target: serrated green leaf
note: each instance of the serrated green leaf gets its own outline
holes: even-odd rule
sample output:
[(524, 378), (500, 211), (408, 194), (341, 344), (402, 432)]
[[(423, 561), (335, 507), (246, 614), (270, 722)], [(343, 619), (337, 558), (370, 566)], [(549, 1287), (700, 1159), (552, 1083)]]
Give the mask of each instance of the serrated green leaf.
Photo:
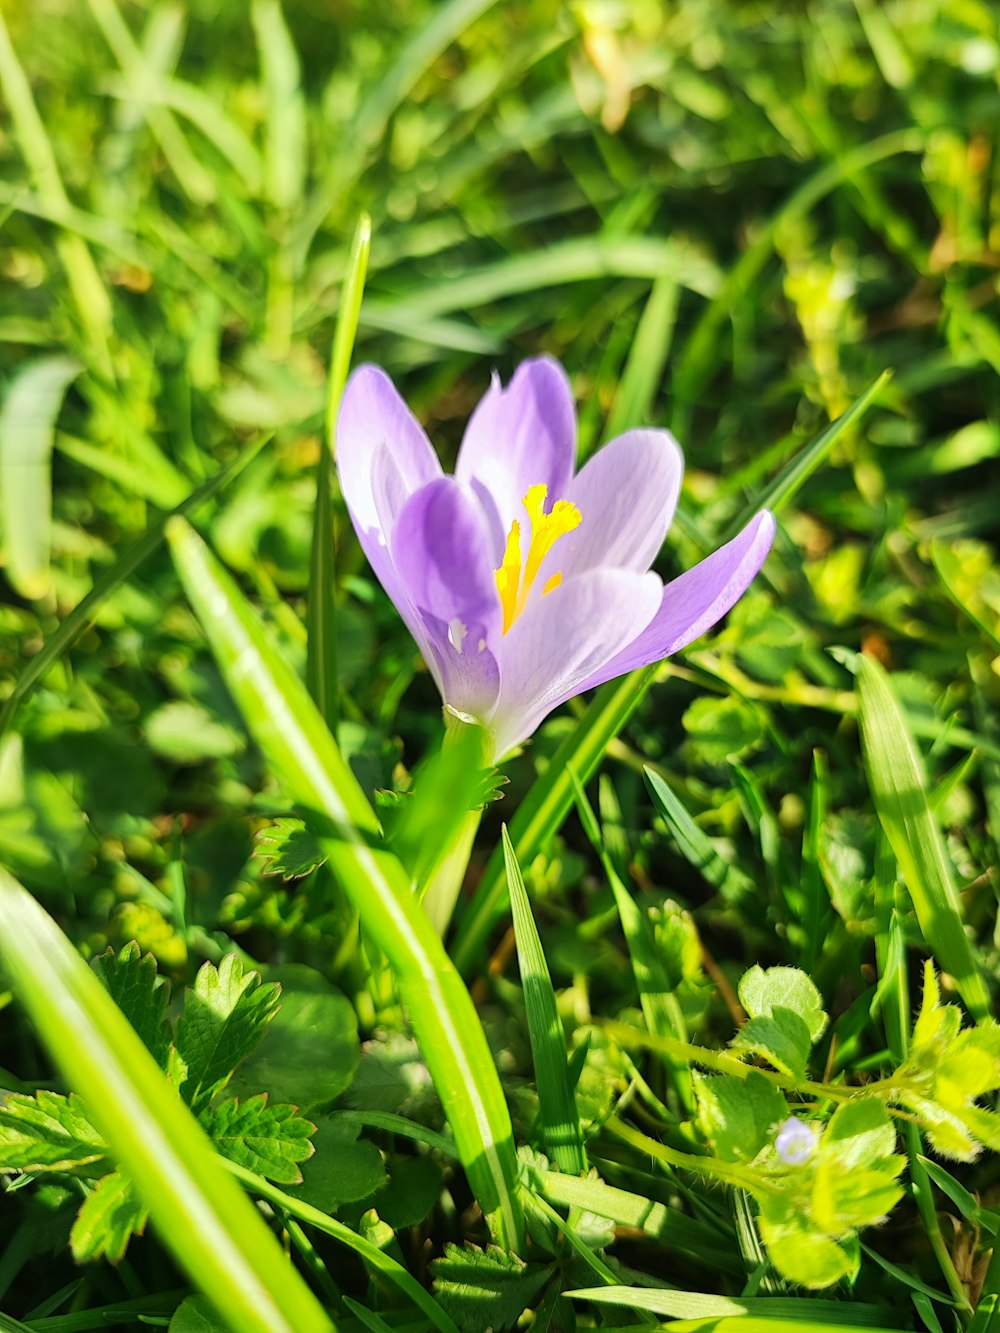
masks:
[(811, 1045), (808, 1028), (802, 1017), (792, 1010), (776, 1006), (769, 1016), (756, 1016), (749, 1019), (731, 1043), (731, 1048), (738, 1053), (757, 1056), (767, 1061), (777, 1069), (793, 1078), (804, 1078)]
[(169, 983), (158, 976), (156, 959), (150, 954), (142, 955), (138, 944), (133, 941), (124, 946), (117, 955), (112, 948), (93, 959), (91, 965), (106, 989), (160, 1066), (165, 1069), (171, 1038), (171, 1031), (166, 1019), (166, 1007), (170, 993)]
[(748, 1162), (753, 1160), (773, 1137), (775, 1128), (788, 1116), (787, 1102), (780, 1090), (758, 1073), (752, 1072), (744, 1079), (729, 1075), (705, 1075), (695, 1072), (693, 1078), (698, 1104), (698, 1125), (715, 1155), (727, 1161)]
[(311, 1138), (317, 1127), (311, 1122), (298, 1116), (296, 1107), (288, 1104), (269, 1104), (264, 1093), (241, 1102), (237, 1098), (228, 1099), (202, 1112), (198, 1118), (217, 1148), (225, 1157), (279, 1184), (297, 1184), (303, 1179), (299, 1164), (308, 1159), (314, 1150)]
[(302, 819), (291, 817), (280, 817), (257, 832), (255, 839), (255, 850), (261, 862), (261, 873), (266, 876), (279, 876), (286, 880), (303, 877), (311, 873), (326, 861), (326, 855), (318, 839), (310, 832)]
[(811, 1042), (815, 1042), (822, 1036), (828, 1021), (819, 991), (809, 977), (799, 969), (786, 967), (763, 969), (758, 965), (745, 972), (741, 978), (738, 989), (741, 1004), (752, 1019), (758, 1016), (771, 1016), (778, 1007), (794, 1012), (805, 1022)]
[(357, 1067), (359, 1051), (356, 1013), (347, 998), (318, 972), (301, 964), (267, 969), (266, 977), (280, 985), (280, 1006), (255, 1050), (234, 1075), (230, 1090), (244, 1097), (265, 1091), (274, 1102), (292, 1102), (304, 1111), (331, 1102), (348, 1087)]
[(933, 963), (928, 959), (924, 963), (921, 1006), (913, 1028), (911, 1046), (911, 1057), (919, 1060), (923, 1051), (929, 1051), (932, 1061), (957, 1034), (961, 1021), (961, 1013), (954, 1005), (941, 1005), (939, 985)]
[(722, 697), (707, 695), (697, 699), (687, 708), (682, 717), (682, 724), (699, 758), (710, 764), (723, 764), (727, 758), (744, 756), (760, 746), (766, 734), (765, 726), (758, 712), (742, 699), (731, 695)]
[(209, 1103), (214, 1095), (228, 1082), (236, 1066), (256, 1048), (279, 1005), (280, 988), (275, 983), (263, 984), (258, 972), (246, 971), (239, 955), (231, 954), (224, 958), (218, 968), (210, 962), (204, 963), (197, 974), (194, 987), (185, 993), (183, 1013), (178, 1023), (175, 1044), (182, 1071), (179, 1081), (182, 1095), (195, 1112)]
[(116, 1171), (104, 1177), (87, 1197), (80, 1209), (71, 1231), (70, 1240), (73, 1255), (77, 1262), (87, 1262), (102, 1257), (113, 1263), (119, 1262), (124, 1256), (132, 1235), (143, 1232), (148, 1216), (129, 1180), (122, 1172)]
[(947, 1109), (931, 1098), (910, 1090), (905, 1090), (899, 1094), (899, 1103), (919, 1119), (920, 1129), (926, 1134), (931, 1146), (935, 1152), (945, 1157), (964, 1162), (972, 1161), (979, 1155), (980, 1145), (973, 1136), (961, 1116)]
[(0, 1172), (78, 1171), (105, 1159), (108, 1151), (102, 1137), (90, 1122), (81, 1099), (75, 1093), (68, 1096), (41, 1090), (34, 1096), (12, 1093), (0, 1101)]
[(361, 1126), (337, 1118), (323, 1117), (317, 1119), (315, 1133), (312, 1139), (314, 1153), (302, 1167), (302, 1183), (288, 1187), (288, 1193), (328, 1214), (344, 1203), (353, 1203), (368, 1198), (385, 1185), (388, 1177), (381, 1153), (373, 1142), (359, 1137)]
[(224, 1169), (206, 1136), (94, 974), (49, 916), (11, 876), (0, 868), (0, 956), (6, 978), (69, 1084), (82, 1092), (109, 1149), (134, 1182), (163, 1240), (194, 1282), (225, 1308), (234, 1333), (329, 1333), (331, 1321), (285, 1256), (255, 1209)]
[(464, 1333), (499, 1333), (512, 1327), (547, 1281), (551, 1271), (546, 1265), (530, 1264), (493, 1246), (483, 1250), (471, 1245), (461, 1246), (449, 1243), (445, 1247), (444, 1257), (433, 1261), (431, 1267), (434, 1277), (434, 1291), (440, 1303)]

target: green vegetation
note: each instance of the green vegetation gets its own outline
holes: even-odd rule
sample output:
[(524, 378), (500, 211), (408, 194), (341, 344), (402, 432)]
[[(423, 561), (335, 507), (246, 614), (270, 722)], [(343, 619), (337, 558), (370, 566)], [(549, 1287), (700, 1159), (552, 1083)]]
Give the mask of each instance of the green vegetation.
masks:
[[(316, 0), (0, 0), (0, 342), (0, 1328), (227, 1330), (556, 1330), (629, 1324), (740, 1333), (902, 1329), (987, 1333), (1000, 1299), (996, 880), (1000, 839), (1000, 580), (995, 559), (1000, 452), (1000, 43), (992, 0), (453, 1), (331, 7)], [(444, 728), (435, 684), (354, 538), (332, 466), (337, 408), (351, 364), (386, 367), (449, 465), (489, 377), (543, 351), (563, 361), (579, 405), (579, 458), (633, 425), (669, 426), (687, 457), (680, 509), (655, 568), (669, 579), (770, 507), (780, 530), (762, 573), (723, 623), (666, 663), (619, 678), (555, 711), (520, 751), (486, 770), (475, 727)]]

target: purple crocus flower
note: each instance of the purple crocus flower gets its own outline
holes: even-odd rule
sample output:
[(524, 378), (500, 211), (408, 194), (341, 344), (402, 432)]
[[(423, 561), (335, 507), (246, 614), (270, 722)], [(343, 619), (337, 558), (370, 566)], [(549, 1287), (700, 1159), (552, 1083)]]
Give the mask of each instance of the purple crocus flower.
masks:
[(448, 710), (487, 729), (498, 757), (529, 737), (551, 711), (576, 694), (677, 652), (715, 624), (741, 596), (766, 557), (775, 530), (772, 515), (762, 511), (733, 540), (666, 586), (650, 567), (663, 542), (677, 502), (683, 469), (682, 453), (667, 430), (632, 429), (603, 447), (575, 474), (576, 414), (568, 378), (558, 363), (546, 356), (522, 363), (505, 389), (496, 375), (467, 425), (454, 476), (444, 474), (426, 435), (383, 370), (366, 364), (353, 373), (345, 390), (337, 427), (338, 468), (343, 495), (366, 557), (418, 643)]

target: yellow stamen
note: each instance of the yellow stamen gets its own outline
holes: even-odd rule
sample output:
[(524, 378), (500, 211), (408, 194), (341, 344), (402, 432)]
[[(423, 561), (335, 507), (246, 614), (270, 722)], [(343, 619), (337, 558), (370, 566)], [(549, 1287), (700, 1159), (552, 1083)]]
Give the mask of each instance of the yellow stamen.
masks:
[[(531, 534), (527, 556), (522, 565), (519, 521), (512, 522), (502, 563), (495, 576), (503, 614), (503, 634), (507, 632), (524, 610), (532, 587), (546, 556), (558, 538), (575, 529), (581, 521), (581, 514), (573, 502), (557, 501), (549, 514), (544, 512), (544, 503), (547, 496), (547, 485), (539, 484), (531, 487), (522, 501), (528, 516)], [(562, 576), (560, 571), (549, 578), (543, 587), (543, 596), (559, 586)]]

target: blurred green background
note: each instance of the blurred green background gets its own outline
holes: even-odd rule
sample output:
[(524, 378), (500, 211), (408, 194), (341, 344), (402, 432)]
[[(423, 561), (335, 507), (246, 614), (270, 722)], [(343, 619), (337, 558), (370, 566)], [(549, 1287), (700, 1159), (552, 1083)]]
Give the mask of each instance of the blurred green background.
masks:
[[(863, 932), (871, 828), (851, 811), (862, 801), (850, 678), (824, 648), (865, 646), (894, 668), (913, 721), (942, 772), (975, 740), (980, 764), (953, 786), (958, 864), (974, 879), (994, 854), (987, 807), (1000, 751), (992, 725), (1000, 593), (990, 540), (997, 536), (1000, 196), (995, 130), (1000, 112), (996, 10), (988, 0), (531, 3), (357, 4), (7, 0), (0, 43), (3, 103), (0, 328), (5, 404), (0, 443), (0, 700), (67, 613), (163, 512), (266, 435), (266, 448), (197, 518), (299, 663), (304, 660), (303, 607), (330, 338), (351, 234), (362, 209), (372, 213), (374, 242), (357, 355), (388, 367), (447, 458), (494, 367), (506, 376), (521, 357), (544, 349), (564, 359), (580, 402), (580, 455), (634, 423), (672, 426), (689, 460), (682, 514), (660, 566), (668, 573), (691, 562), (783, 465), (887, 367), (895, 377), (861, 427), (848, 433), (790, 510), (768, 571), (722, 633), (671, 670), (671, 692), (646, 704), (629, 753), (660, 761), (708, 830), (758, 858), (761, 827), (736, 800), (723, 760), (755, 754), (781, 828), (798, 829), (813, 746), (834, 753), (835, 904), (847, 934)], [(0, 857), (93, 947), (134, 937), (177, 969), (223, 926), (263, 954), (327, 958), (321, 898), (262, 878), (250, 844), (253, 822), (277, 807), (160, 547), (99, 603), (94, 623), (9, 716), (0, 754)], [(373, 581), (342, 520), (338, 578), (345, 748), (369, 787), (398, 785), (439, 729), (436, 696), (403, 628)], [(769, 948), (783, 908), (748, 906), (748, 950)], [(567, 724), (556, 717), (534, 747), (542, 758)], [(521, 760), (507, 797), (515, 803), (531, 772)], [(991, 905), (993, 888), (971, 902), (973, 919)]]

